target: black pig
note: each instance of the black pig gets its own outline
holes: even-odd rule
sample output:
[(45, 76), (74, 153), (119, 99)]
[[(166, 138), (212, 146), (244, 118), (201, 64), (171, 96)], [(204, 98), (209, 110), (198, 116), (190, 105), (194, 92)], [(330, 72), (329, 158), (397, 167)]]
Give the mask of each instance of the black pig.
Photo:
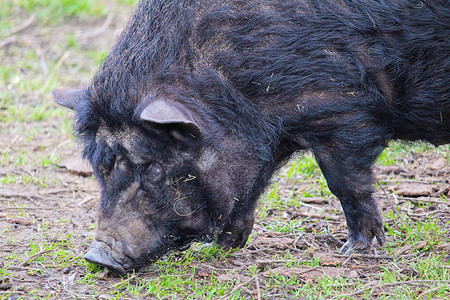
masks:
[(385, 239), (381, 215), (373, 196), (371, 166), (391, 139), (424, 140), (436, 145), (450, 143), (450, 7), (447, 1), (365, 0), (249, 0), (241, 1), (219, 0), (141, 1), (101, 67), (87, 88), (78, 90), (54, 90), (53, 96), (57, 103), (76, 111), (74, 128), (84, 147), (84, 155), (91, 163), (101, 187), (100, 211), (95, 241), (85, 258), (121, 274), (153, 262), (170, 249), (182, 249), (194, 241), (216, 241), (225, 247), (240, 247), (245, 244), (253, 226), (255, 206), (273, 172), (295, 152), (307, 149), (312, 150), (332, 191), (341, 202), (349, 228), (348, 242), (342, 247), (345, 252), (368, 250), (375, 236), (381, 245)]

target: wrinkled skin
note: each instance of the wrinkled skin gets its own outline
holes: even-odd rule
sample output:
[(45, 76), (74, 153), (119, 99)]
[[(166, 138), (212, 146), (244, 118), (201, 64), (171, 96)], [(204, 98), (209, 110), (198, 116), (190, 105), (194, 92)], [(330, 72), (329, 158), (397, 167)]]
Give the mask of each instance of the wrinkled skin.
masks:
[(448, 24), (450, 12), (445, 3), (424, 1), (419, 8), (410, 1), (337, 1), (253, 0), (246, 1), (218, 0), (141, 1), (125, 29), (88, 87), (77, 90), (54, 90), (53, 95), (56, 102), (75, 111), (74, 129), (84, 148), (84, 157), (91, 162), (101, 188), (98, 228), (91, 249), (86, 255), (87, 260), (104, 266), (119, 274), (138, 269), (154, 261), (170, 250), (183, 249), (195, 241), (214, 241), (226, 247), (243, 247), (252, 229), (257, 201), (273, 174), (295, 152), (305, 150), (313, 152), (332, 192), (339, 198), (349, 227), (348, 240), (341, 252), (369, 251), (375, 237), (381, 245), (385, 239), (381, 214), (373, 197), (373, 178), (371, 166), (391, 139), (424, 140), (436, 145), (450, 143), (450, 51)]

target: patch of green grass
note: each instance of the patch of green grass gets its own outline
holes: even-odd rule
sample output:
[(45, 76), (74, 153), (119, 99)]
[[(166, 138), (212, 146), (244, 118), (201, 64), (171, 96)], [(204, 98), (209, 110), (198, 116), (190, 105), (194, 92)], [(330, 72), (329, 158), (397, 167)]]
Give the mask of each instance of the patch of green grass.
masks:
[(88, 50), (90, 51), (86, 51), (86, 56), (92, 59), (93, 60), (95, 65), (100, 65), (106, 58), (109, 52), (110, 51), (104, 50)]
[(44, 167), (53, 166), (57, 165), (61, 160), (58, 154), (54, 153), (51, 153), (51, 154), (43, 156), (40, 160), (40, 165)]
[(28, 164), (29, 160), (30, 160), (28, 151), (22, 148), (20, 148), (15, 151), (17, 151), (15, 155), (11, 155), (9, 150), (2, 153), (0, 157), (0, 165), (4, 166), (11, 165), (16, 167), (19, 166), (24, 166)]
[(70, 48), (75, 49), (79, 48), (79, 45), (76, 36), (73, 34), (69, 34), (66, 36), (67, 42), (67, 47)]
[(303, 231), (304, 231), (303, 226), (303, 220), (295, 219), (289, 221), (283, 220), (282, 221), (272, 220), (268, 222), (261, 222), (261, 223), (267, 230), (271, 230), (271, 231), (288, 233), (289, 232), (299, 234)]
[(389, 254), (395, 251), (405, 244), (410, 244), (413, 249), (416, 249), (419, 245), (421, 251), (429, 251), (436, 245), (442, 242), (449, 242), (450, 240), (449, 234), (450, 228), (450, 224), (447, 225), (448, 228), (442, 228), (437, 219), (430, 217), (424, 222), (420, 220), (415, 221), (409, 218), (403, 217), (400, 219), (396, 214), (391, 211), (384, 217), (391, 222), (386, 222), (385, 226), (387, 230), (387, 235), (391, 236), (396, 241), (392, 249), (389, 242), (386, 248)]
[[(287, 172), (282, 172), (278, 176), (289, 183), (288, 187), (284, 184), (281, 188), (277, 182), (273, 183), (260, 198), (257, 213), (260, 218), (264, 219), (273, 209), (278, 210), (282, 210), (286, 207), (295, 207), (300, 208), (306, 204), (301, 201), (301, 198), (319, 197), (324, 198), (331, 198), (333, 195), (328, 188), (327, 183), (314, 157), (310, 154), (307, 154), (295, 160), (286, 168)], [(307, 183), (305, 188), (297, 191), (298, 184), (304, 184)], [(282, 192), (280, 188), (286, 189)], [(288, 189), (290, 185), (292, 188)]]
[(260, 199), (259, 205), (257, 209), (257, 213), (261, 219), (263, 219), (268, 215), (270, 210), (274, 207), (279, 207), (280, 202), (280, 198), (278, 192), (278, 185), (279, 184), (275, 183), (270, 186), (270, 187), (268, 192), (263, 195)]
[(27, 264), (32, 265), (36, 264), (36, 263), (44, 269), (51, 268), (55, 268), (61, 270), (66, 267), (68, 267), (85, 264), (84, 259), (72, 251), (74, 243), (73, 238), (70, 234), (64, 235), (60, 234), (54, 238), (47, 239), (39, 243), (31, 241), (28, 248), (24, 252), (24, 256), (27, 260)]
[(388, 166), (395, 164), (397, 161), (398, 154), (395, 154), (397, 153), (391, 151), (387, 148), (382, 152), (377, 161), (377, 163), (381, 165)]
[[(450, 269), (447, 267), (449, 263), (445, 263), (443, 255), (429, 255), (428, 257), (420, 259), (411, 259), (408, 263), (408, 267), (404, 269), (400, 268), (396, 261), (380, 266), (382, 270), (379, 274), (379, 279), (378, 286), (391, 286), (389, 293), (397, 299), (404, 299), (414, 294), (420, 294), (425, 293), (418, 299), (432, 299), (439, 298), (444, 299), (449, 295)], [(367, 297), (372, 293), (371, 289), (368, 289)]]
[(47, 118), (54, 114), (53, 109), (48, 110), (48, 108), (44, 106), (23, 106), (13, 105), (8, 107), (0, 112), (0, 122), (12, 122), (17, 121), (21, 122), (32, 121), (42, 121)]
[(131, 5), (133, 6), (137, 4), (139, 0), (117, 0), (117, 2), (122, 4)]
[(9, 184), (16, 183), (17, 181), (16, 175), (14, 173), (13, 175), (5, 174), (2, 179), (0, 176), (0, 182), (4, 184)]
[(47, 183), (48, 179), (45, 175), (43, 178), (41, 178), (37, 175), (39, 174), (28, 175), (26, 174), (21, 176), (21, 181), (25, 184), (33, 183), (36, 184), (40, 185), (42, 188), (46, 188), (47, 187)]
[(57, 1), (51, 0), (5, 0), (7, 1), (11, 1), (18, 5), (30, 13), (36, 13), (39, 18), (45, 23), (52, 23), (60, 20), (65, 17), (70, 17), (74, 16), (79, 17), (83, 17), (102, 16), (106, 14), (106, 8), (102, 2), (94, 0), (61, 0)]
[(293, 162), (291, 166), (290, 166), (286, 175), (287, 179), (299, 179), (310, 178), (316, 175), (321, 173), (318, 165), (313, 155), (308, 153)]
[(10, 164), (10, 163), (12, 160), (12, 158), (9, 152), (7, 151), (6, 151), (2, 153), (0, 157), (0, 165), (6, 166), (6, 165)]
[[(85, 19), (93, 17), (105, 16), (107, 13), (106, 4), (110, 5), (110, 2), (94, 0), (13, 0), (2, 0), (0, 3), (0, 40), (10, 34), (11, 29), (21, 25), (33, 15), (36, 17), (33, 24), (58, 24), (69, 18), (74, 17)], [(28, 60), (21, 60), (26, 64)]]
[(398, 163), (399, 159), (408, 156), (412, 155), (412, 153), (422, 153), (431, 149), (434, 149), (434, 146), (424, 142), (409, 143), (404, 141), (391, 141), (386, 149), (382, 152), (377, 161), (377, 164), (388, 166)]
[(21, 151), (20, 149), (18, 155), (13, 165), (18, 166), (23, 166), (28, 164), (28, 154), (22, 149)]

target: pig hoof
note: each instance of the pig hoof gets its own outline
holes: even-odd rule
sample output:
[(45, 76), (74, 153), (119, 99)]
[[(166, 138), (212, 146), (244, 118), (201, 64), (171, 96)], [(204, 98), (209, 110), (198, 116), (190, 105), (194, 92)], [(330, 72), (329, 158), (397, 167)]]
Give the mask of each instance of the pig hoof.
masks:
[(345, 254), (345, 255), (349, 255), (353, 253), (359, 253), (357, 252), (363, 253), (367, 253), (370, 251), (372, 244), (372, 239), (370, 242), (366, 241), (357, 240), (350, 238), (349, 239), (340, 249), (339, 252)]
[(378, 231), (368, 237), (362, 234), (351, 234), (347, 242), (340, 248), (339, 252), (344, 254), (349, 255), (353, 253), (368, 253), (372, 246), (373, 241), (375, 237), (380, 245), (382, 246), (385, 240), (385, 235), (382, 229)]

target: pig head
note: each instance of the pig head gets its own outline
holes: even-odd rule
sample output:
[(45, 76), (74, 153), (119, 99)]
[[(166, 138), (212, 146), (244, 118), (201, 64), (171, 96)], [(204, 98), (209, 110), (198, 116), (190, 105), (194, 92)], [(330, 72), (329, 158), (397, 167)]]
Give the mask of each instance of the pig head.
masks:
[(101, 189), (101, 194), (97, 228), (94, 241), (89, 252), (85, 256), (86, 260), (106, 267), (123, 276), (127, 271), (136, 270), (156, 260), (168, 251), (176, 249), (181, 250), (196, 241), (216, 241), (227, 247), (237, 247), (245, 244), (252, 228), (254, 216), (254, 201), (248, 201), (249, 197), (257, 197), (261, 189), (255, 182), (261, 180), (260, 176), (267, 176), (258, 171), (258, 165), (265, 165), (251, 151), (248, 145), (223, 133), (220, 139), (210, 137), (211, 131), (194, 112), (181, 103), (158, 97), (146, 97), (136, 109), (131, 120), (125, 123), (126, 118), (105, 114), (109, 109), (100, 106), (93, 98), (90, 89), (74, 90), (54, 90), (53, 96), (57, 103), (74, 110), (76, 114), (74, 128), (84, 146), (83, 156), (90, 161)]

